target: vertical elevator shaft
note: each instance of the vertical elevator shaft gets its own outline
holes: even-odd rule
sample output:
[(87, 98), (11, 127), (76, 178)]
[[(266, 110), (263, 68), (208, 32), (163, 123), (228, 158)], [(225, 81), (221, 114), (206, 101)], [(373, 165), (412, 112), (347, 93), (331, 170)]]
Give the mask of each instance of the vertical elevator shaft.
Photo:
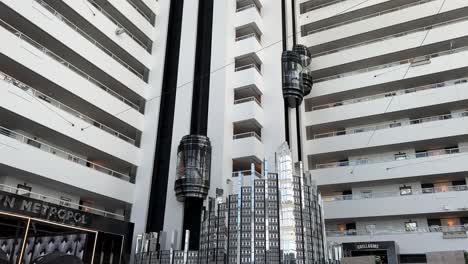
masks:
[(175, 190), (178, 200), (184, 203), (184, 211), (182, 233), (184, 242), (185, 238), (186, 230), (190, 231), (189, 243), (188, 244), (189, 250), (199, 250), (199, 245), (200, 231), (203, 202), (207, 196), (210, 185), (211, 151), (211, 144), (207, 135), (210, 81), (213, 15), (214, 0), (199, 0), (197, 33), (195, 63), (194, 78), (193, 87), (190, 135), (184, 136), (180, 143), (178, 151), (177, 170), (177, 174), (175, 186)]

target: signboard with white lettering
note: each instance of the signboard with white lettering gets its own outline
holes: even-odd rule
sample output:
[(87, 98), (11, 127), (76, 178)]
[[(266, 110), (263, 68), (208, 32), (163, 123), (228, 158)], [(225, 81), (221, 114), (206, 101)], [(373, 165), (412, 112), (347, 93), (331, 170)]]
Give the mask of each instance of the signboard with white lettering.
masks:
[(91, 214), (79, 210), (58, 205), (30, 198), (25, 196), (3, 192), (0, 192), (0, 210), (46, 220), (69, 225), (85, 227), (89, 226), (92, 218)]

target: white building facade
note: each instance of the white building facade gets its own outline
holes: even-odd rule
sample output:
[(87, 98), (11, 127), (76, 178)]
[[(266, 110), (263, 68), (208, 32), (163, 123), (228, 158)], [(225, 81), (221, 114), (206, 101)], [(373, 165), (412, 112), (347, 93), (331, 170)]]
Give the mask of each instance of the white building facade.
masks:
[[(136, 0), (102, 1), (98, 0), (72, 1), (27, 0), (23, 1), (2, 0), (0, 4), (0, 32), (2, 41), (0, 59), (0, 188), (4, 193), (23, 194), (42, 202), (56, 204), (127, 223), (134, 222), (137, 229), (145, 225), (139, 219), (146, 219), (157, 131), (169, 9), (168, 1)], [(112, 262), (105, 255), (101, 260), (107, 263), (120, 263), (114, 254)], [(128, 243), (121, 249), (130, 250)], [(10, 257), (18, 259), (16, 255), (8, 253)], [(124, 241), (131, 241), (131, 237), (125, 237)], [(131, 236), (131, 229), (126, 235)]]
[(312, 67), (315, 83), (310, 95), (305, 98), (303, 121), (303, 151), (308, 160), (305, 165), (315, 179), (324, 198), (324, 208), (329, 242), (354, 245), (346, 254), (357, 256), (371, 252), (378, 255), (385, 250), (376, 242), (395, 242), (397, 259), (387, 259), (388, 263), (426, 263), (425, 253), (436, 251), (466, 250), (468, 243), (466, 234), (468, 221), (468, 194), (466, 166), (466, 148), (468, 140), (466, 121), (468, 110), (465, 96), (468, 85), (465, 61), (467, 55), (467, 2), (457, 0), (411, 1), (359, 0), (329, 1), (297, 0), (299, 42), (309, 47), (312, 54)]

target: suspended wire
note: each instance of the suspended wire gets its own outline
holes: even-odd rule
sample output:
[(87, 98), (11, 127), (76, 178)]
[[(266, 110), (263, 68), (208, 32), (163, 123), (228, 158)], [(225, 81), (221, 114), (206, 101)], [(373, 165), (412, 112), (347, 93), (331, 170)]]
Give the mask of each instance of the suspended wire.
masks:
[[(369, 146), (377, 130), (377, 126), (375, 126), (372, 133), (369, 138), (366, 145), (361, 149), (363, 149)], [(388, 112), (389, 109), (395, 97), (396, 96), (392, 96), (387, 105), (384, 112), (383, 111), (382, 115)], [(426, 40), (428, 35), (432, 29), (431, 27), (426, 33), (419, 46), (418, 47), (422, 46)], [(404, 80), (409, 72), (409, 70), (411, 67), (411, 63), (409, 63), (405, 72), (403, 76), (400, 80)], [(441, 12), (446, 2), (446, 0), (444, 0), (441, 5), (440, 7), (435, 15), (436, 17)], [(355, 169), (357, 165), (355, 164), (350, 172), (350, 174), (354, 174)], [(377, 75), (373, 77), (376, 79)]]
[[(146, 103), (158, 98), (160, 98), (165, 95), (169, 94), (176, 93), (178, 89), (182, 88), (194, 82), (202, 79), (207, 77), (232, 65), (236, 62), (232, 61), (208, 73), (195, 77), (191, 80), (184, 83), (167, 92), (164, 92), (156, 96), (152, 97), (145, 101)], [(252, 53), (256, 54), (283, 42), (283, 39), (280, 39), (269, 44), (257, 50)], [(365, 0), (345, 9), (331, 16), (331, 17), (339, 15), (344, 13), (363, 4), (373, 0)], [(296, 32), (287, 36), (287, 39), (291, 38), (295, 35), (303, 34), (303, 30), (299, 30), (296, 34)], [(124, 111), (112, 115), (117, 116), (122, 113), (132, 109), (132, 107), (130, 107)], [(82, 127), (81, 129), (82, 131), (92, 126)]]

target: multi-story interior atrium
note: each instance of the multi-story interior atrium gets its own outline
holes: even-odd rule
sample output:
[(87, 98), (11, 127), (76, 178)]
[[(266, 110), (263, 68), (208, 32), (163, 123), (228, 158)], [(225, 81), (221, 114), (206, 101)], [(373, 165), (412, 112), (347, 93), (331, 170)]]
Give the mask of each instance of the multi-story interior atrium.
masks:
[[(324, 212), (328, 241), (341, 257), (376, 255), (385, 263), (430, 263), (435, 251), (463, 252), (468, 246), (467, 160), (468, 70), (468, 2), (463, 0), (264, 0), (1, 0), (0, 9), (0, 258), (15, 263), (30, 263), (54, 251), (70, 255), (85, 263), (128, 263), (133, 255), (136, 234), (166, 231), (173, 234), (180, 251), (185, 245), (185, 229), (191, 231), (188, 243), (189, 250), (199, 250), (202, 218), (193, 218), (209, 206), (209, 197), (216, 197), (221, 189), (226, 195), (239, 174), (262, 178), (263, 159), (285, 141), (290, 146), (292, 162), (301, 163), (324, 197)], [(171, 239), (166, 239), (162, 248), (170, 248)]]

